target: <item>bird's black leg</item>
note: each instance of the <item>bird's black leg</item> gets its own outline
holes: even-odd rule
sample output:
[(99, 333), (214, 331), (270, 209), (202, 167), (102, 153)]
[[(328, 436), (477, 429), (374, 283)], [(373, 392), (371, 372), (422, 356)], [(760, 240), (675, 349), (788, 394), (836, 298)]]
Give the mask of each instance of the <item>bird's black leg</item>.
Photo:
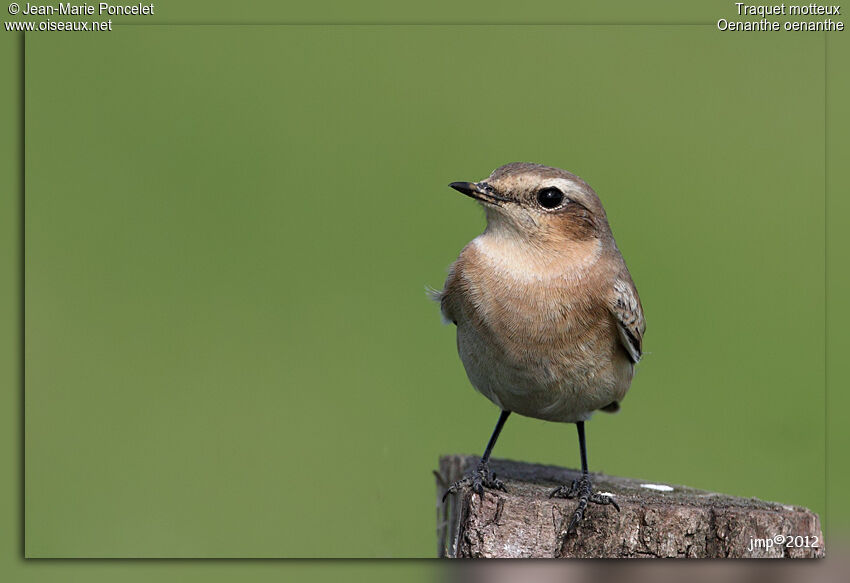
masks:
[(495, 489), (507, 492), (504, 483), (500, 480), (496, 479), (495, 475), (490, 472), (488, 465), (489, 459), (493, 448), (506, 421), (511, 412), (503, 410), (500, 415), (495, 428), (486, 447), (484, 454), (475, 470), (469, 475), (451, 484), (443, 496), (443, 502), (449, 494), (455, 493), (465, 486), (471, 486), (473, 491), (482, 496), (485, 488)]
[(582, 519), (587, 505), (591, 502), (602, 505), (613, 505), (619, 513), (620, 509), (614, 498), (609, 495), (601, 494), (592, 492), (592, 486), (589, 476), (588, 470), (584, 422), (576, 422), (579, 440), (582, 470), (582, 478), (573, 481), (569, 487), (562, 485), (551, 492), (550, 498), (555, 497), (571, 499), (578, 496), (578, 505), (567, 528), (567, 534), (575, 532), (575, 528)]

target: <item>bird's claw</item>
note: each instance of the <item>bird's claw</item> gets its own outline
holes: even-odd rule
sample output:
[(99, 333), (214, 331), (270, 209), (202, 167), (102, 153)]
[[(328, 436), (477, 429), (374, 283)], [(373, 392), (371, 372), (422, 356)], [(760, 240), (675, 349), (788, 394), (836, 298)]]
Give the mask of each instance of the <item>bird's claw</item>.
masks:
[(481, 462), (471, 474), (451, 484), (447, 489), (442, 498), (444, 502), (449, 494), (453, 494), (468, 486), (476, 493), (480, 496), (483, 496), (485, 488), (507, 492), (505, 484), (494, 475), (489, 469), (488, 464)]
[(574, 533), (577, 526), (584, 516), (585, 511), (588, 503), (593, 503), (601, 505), (613, 505), (619, 513), (620, 508), (615, 499), (611, 496), (607, 494), (593, 493), (591, 483), (588, 476), (584, 474), (581, 479), (573, 480), (569, 487), (565, 485), (560, 486), (552, 491), (549, 497), (553, 497), (569, 499), (578, 497), (578, 505), (567, 528), (566, 534)]
[(618, 504), (614, 498), (609, 495), (596, 493), (596, 494), (591, 495), (589, 501), (596, 504), (603, 505), (613, 505), (616, 510), (620, 513), (620, 508)]
[(554, 497), (558, 498), (571, 499), (575, 497), (578, 493), (578, 485), (581, 480), (575, 479), (577, 480), (573, 480), (570, 486), (562, 485), (558, 487), (551, 492), (549, 496), (550, 499)]

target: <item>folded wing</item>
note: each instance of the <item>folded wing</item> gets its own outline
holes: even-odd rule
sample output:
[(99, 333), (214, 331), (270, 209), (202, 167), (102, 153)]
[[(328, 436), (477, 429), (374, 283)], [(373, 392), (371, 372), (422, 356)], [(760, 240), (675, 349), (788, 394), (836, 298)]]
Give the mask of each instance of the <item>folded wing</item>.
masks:
[(640, 300), (631, 278), (627, 275), (616, 280), (613, 289), (613, 293), (610, 305), (610, 309), (616, 320), (620, 341), (632, 362), (637, 363), (642, 355), (642, 341), (646, 326)]

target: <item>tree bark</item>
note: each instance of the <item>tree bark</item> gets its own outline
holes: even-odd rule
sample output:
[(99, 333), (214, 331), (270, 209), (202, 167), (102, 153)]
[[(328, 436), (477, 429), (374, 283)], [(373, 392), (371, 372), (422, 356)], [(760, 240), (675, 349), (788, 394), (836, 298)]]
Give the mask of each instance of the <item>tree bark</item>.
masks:
[(481, 558), (490, 557), (514, 558), (573, 557), (602, 558), (674, 557), (701, 558), (773, 557), (810, 558), (824, 556), (824, 543), (818, 516), (807, 508), (741, 498), (684, 487), (598, 474), (591, 474), (594, 491), (613, 494), (621, 509), (590, 503), (576, 533), (567, 536), (565, 532), (577, 503), (575, 499), (549, 499), (549, 494), (556, 486), (569, 483), (581, 475), (577, 470), (492, 459), (489, 467), (506, 484), (508, 492), (486, 490), (483, 497), (471, 492), (468, 487), (440, 502), (448, 484), (460, 479), (475, 467), (480, 458), (474, 456), (448, 455), (441, 458), (438, 479), (438, 552), (441, 557)]

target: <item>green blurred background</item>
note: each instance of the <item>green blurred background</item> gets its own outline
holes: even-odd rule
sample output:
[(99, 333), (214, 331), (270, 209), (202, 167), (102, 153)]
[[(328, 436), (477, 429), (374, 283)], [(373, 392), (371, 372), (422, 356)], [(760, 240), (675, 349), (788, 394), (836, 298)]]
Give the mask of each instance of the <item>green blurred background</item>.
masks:
[[(406, 29), (392, 41), (387, 28), (323, 29), (337, 38), (307, 39), (279, 29), (121, 30), (101, 39), (30, 35), (28, 42), (27, 276), (28, 348), (27, 552), (32, 556), (168, 554), (432, 556), (433, 488), (428, 473), (442, 451), (480, 452), (497, 412), (469, 388), (453, 349), (452, 329), (436, 325), (436, 307), (422, 300), (421, 284), (439, 285), (459, 248), (483, 227), (480, 212), (445, 188), (446, 181), (482, 177), (494, 166), (513, 159), (532, 159), (574, 169), (599, 191), (644, 300), (650, 324), (647, 359), (619, 416), (597, 416), (589, 427), (594, 468), (803, 504), (823, 513), (823, 35), (715, 36), (709, 27), (492, 28), (482, 38), (457, 33), (486, 29)], [(496, 453), (504, 457), (576, 465), (573, 432), (570, 427), (512, 418)], [(230, 565), (124, 565), (76, 568), (82, 578), (168, 573), (183, 578), (230, 572)], [(828, 131), (830, 190), (844, 183), (841, 131)], [(321, 533), (304, 530), (303, 516), (334, 525), (334, 540), (309, 553)], [(831, 35), (829, 70), (840, 71), (846, 43)], [(521, 62), (525, 84), (491, 83), (499, 69), (514, 72)], [(68, 578), (67, 563), (18, 572)], [(13, 251), (17, 202), (3, 197)], [(844, 204), (833, 196), (829, 209), (832, 242)], [(4, 290), (9, 315), (19, 305), (13, 276)], [(832, 128), (841, 127), (840, 99), (828, 100)], [(457, 78), (490, 87), (488, 95), (463, 85), (436, 85)], [(8, 406), (8, 434), (13, 445), (18, 407)], [(829, 290), (846, 289), (846, 279), (833, 269)], [(270, 565), (254, 565), (258, 579), (280, 572)], [(830, 76), (830, 96), (848, 89)], [(18, 469), (14, 448), (6, 451), (7, 467)], [(329, 322), (325, 334), (315, 332), (315, 317)], [(347, 470), (354, 484), (349, 490), (338, 485)], [(829, 477), (839, 480), (845, 470), (832, 464)], [(358, 92), (326, 96), (343, 85)], [(331, 265), (304, 271), (316, 259)], [(303, 563), (286, 572), (311, 573)], [(829, 411), (841, 410), (833, 391)], [(6, 34), (9, 55), (20, 55)], [(312, 380), (297, 394), (294, 382)], [(339, 474), (329, 459), (340, 455)]]
[[(589, 427), (590, 461), (595, 470), (798, 504), (823, 512), (824, 190), (823, 67), (823, 38), (815, 35), (725, 36), (704, 27), (536, 26), (354, 26), (127, 27), (108, 35), (34, 36), (27, 40), (26, 245), (26, 556), (425, 557), (434, 553), (434, 468), (440, 453), (481, 451), (498, 411), (470, 388), (454, 348), (454, 328), (443, 326), (423, 287), (441, 285), (448, 263), (484, 226), (480, 209), (445, 186), (452, 180), (478, 180), (503, 163), (523, 159), (564, 167), (587, 179), (600, 195), (644, 302), (648, 323), (645, 358), (620, 415), (596, 417)], [(508, 425), (495, 456), (576, 466), (577, 452), (573, 427), (517, 418)]]

